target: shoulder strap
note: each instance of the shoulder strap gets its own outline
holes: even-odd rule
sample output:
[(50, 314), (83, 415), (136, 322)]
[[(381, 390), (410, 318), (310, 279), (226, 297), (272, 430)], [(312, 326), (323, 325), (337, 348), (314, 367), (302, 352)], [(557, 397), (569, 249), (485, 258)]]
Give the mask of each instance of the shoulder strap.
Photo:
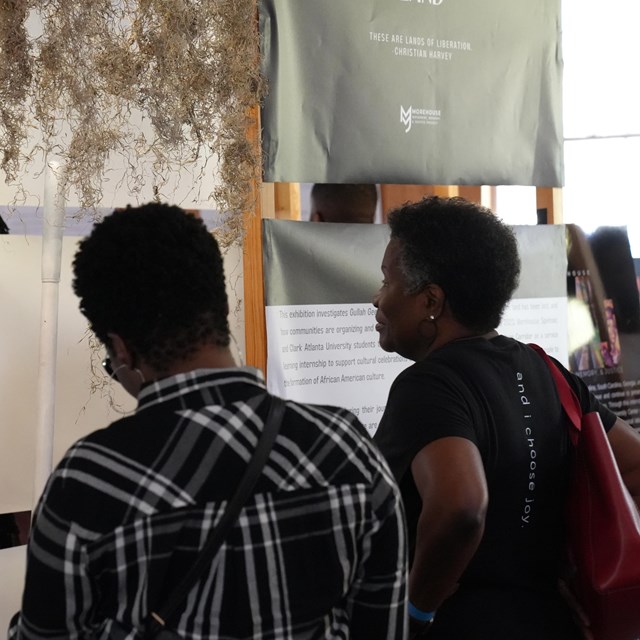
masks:
[(582, 415), (582, 411), (580, 403), (575, 393), (563, 375), (545, 351), (539, 346), (529, 342), (529, 346), (537, 352), (547, 365), (553, 378), (564, 410), (573, 428), (570, 433), (571, 439), (575, 446), (581, 430)]
[(218, 524), (187, 574), (167, 598), (164, 605), (155, 612), (151, 611), (147, 631), (147, 637), (153, 637), (161, 630), (187, 596), (193, 586), (210, 567), (212, 561), (251, 494), (268, 458), (273, 444), (278, 434), (285, 410), (285, 403), (281, 398), (265, 393), (265, 401), (270, 404), (264, 427), (255, 451), (233, 497), (229, 502)]

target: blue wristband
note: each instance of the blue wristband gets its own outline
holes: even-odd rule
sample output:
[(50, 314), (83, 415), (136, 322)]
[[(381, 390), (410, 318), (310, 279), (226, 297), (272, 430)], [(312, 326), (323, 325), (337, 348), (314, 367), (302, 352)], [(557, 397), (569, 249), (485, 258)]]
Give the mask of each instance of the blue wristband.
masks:
[(425, 612), (415, 607), (409, 600), (408, 605), (408, 612), (410, 617), (417, 621), (425, 623), (430, 622), (434, 619), (435, 611)]

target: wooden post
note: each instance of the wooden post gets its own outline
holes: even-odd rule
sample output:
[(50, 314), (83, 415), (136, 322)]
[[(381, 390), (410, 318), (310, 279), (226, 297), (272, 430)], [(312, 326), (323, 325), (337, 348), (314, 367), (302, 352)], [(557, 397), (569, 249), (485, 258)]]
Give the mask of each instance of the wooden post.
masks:
[[(254, 196), (251, 201), (255, 203), (254, 210), (245, 212), (245, 235), (243, 245), (243, 267), (246, 364), (261, 369), (266, 375), (267, 350), (262, 241), (262, 218), (267, 217), (274, 217), (274, 185), (262, 183), (260, 174), (255, 179), (252, 189)], [(253, 108), (251, 127), (247, 133), (256, 153), (260, 156), (261, 141), (260, 136), (261, 128), (259, 106)]]
[(482, 204), (482, 186), (476, 186), (462, 185), (458, 187), (458, 191), (457, 195), (468, 200), (477, 204)]
[(389, 184), (380, 184), (380, 192), (382, 211), (382, 221), (387, 222), (387, 215), (389, 211), (409, 202), (415, 202), (429, 195), (442, 195), (434, 193), (437, 187), (430, 185)]
[[(267, 351), (263, 262), (262, 239), (262, 217), (274, 217), (274, 185), (262, 183), (262, 174), (260, 169), (254, 178), (252, 190), (254, 209), (246, 212), (244, 216), (243, 265), (244, 310), (245, 326), (245, 364), (261, 369), (266, 375)], [(260, 105), (256, 104), (250, 111), (250, 125), (247, 131), (247, 136), (259, 160), (258, 167), (262, 167)], [(259, 21), (257, 0), (254, 0), (255, 14), (256, 56), (259, 61)]]
[(482, 206), (486, 207), (495, 212), (497, 199), (497, 194), (495, 186), (480, 186), (480, 199), (479, 201)]
[(274, 183), (275, 217), (281, 219), (300, 220), (301, 216), (300, 183)]
[(402, 205), (408, 202), (415, 202), (427, 196), (434, 195), (442, 197), (454, 197), (459, 196), (480, 204), (482, 196), (482, 188), (478, 186), (433, 185), (381, 184), (380, 187), (383, 222), (386, 222), (388, 212), (393, 209)]
[(542, 188), (536, 188), (536, 206), (538, 210), (546, 209), (546, 223), (551, 224), (559, 224), (563, 223), (563, 213), (562, 192), (562, 188)]
[(259, 196), (256, 200), (256, 207), (254, 211), (247, 214), (245, 224), (246, 234), (244, 239), (243, 256), (244, 304), (246, 364), (260, 369), (266, 373), (267, 353), (263, 261), (262, 238), (262, 218), (274, 218), (274, 207), (273, 184), (256, 185), (259, 191)]

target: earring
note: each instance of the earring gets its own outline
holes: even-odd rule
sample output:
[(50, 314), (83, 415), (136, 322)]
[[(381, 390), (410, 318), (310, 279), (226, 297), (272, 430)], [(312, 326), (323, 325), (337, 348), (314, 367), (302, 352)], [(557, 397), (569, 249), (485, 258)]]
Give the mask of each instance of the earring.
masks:
[(432, 322), (433, 322), (437, 319), (436, 318), (433, 314), (429, 316), (429, 320)]
[(134, 369), (139, 376), (141, 380), (141, 384), (144, 384), (146, 380), (145, 379), (143, 374), (139, 368), (136, 368)]

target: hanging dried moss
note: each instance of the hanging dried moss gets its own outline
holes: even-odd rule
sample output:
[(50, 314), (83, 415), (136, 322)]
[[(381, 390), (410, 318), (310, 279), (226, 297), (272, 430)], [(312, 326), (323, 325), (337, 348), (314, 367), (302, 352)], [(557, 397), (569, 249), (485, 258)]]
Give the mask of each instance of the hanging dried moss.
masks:
[(20, 149), (26, 139), (26, 125), (27, 119), (26, 104), (32, 77), (32, 59), (30, 55), (30, 45), (27, 35), (25, 23), (28, 12), (28, 0), (0, 0), (0, 148), (2, 152), (0, 166), (10, 181), (16, 178), (20, 165)]
[[(3, 152), (1, 166), (8, 182), (16, 180), (34, 151), (24, 149), (28, 126), (40, 127), (46, 152), (57, 155), (64, 162), (65, 189), (76, 188), (82, 207), (90, 210), (100, 202), (107, 161), (116, 153), (125, 158), (129, 171), (126, 181), (133, 189), (141, 183), (140, 165), (143, 160), (153, 166), (154, 186), (161, 187), (171, 173), (197, 166), (217, 166), (216, 189), (209, 196), (216, 208), (225, 212), (239, 235), (241, 226), (232, 222), (252, 207), (252, 183), (259, 174), (259, 157), (246, 135), (262, 93), (257, 47), (255, 0), (0, 0), (0, 142)], [(135, 124), (137, 114), (151, 123), (152, 139), (148, 139)], [(42, 33), (37, 38), (27, 30), (27, 22), (41, 25)]]

